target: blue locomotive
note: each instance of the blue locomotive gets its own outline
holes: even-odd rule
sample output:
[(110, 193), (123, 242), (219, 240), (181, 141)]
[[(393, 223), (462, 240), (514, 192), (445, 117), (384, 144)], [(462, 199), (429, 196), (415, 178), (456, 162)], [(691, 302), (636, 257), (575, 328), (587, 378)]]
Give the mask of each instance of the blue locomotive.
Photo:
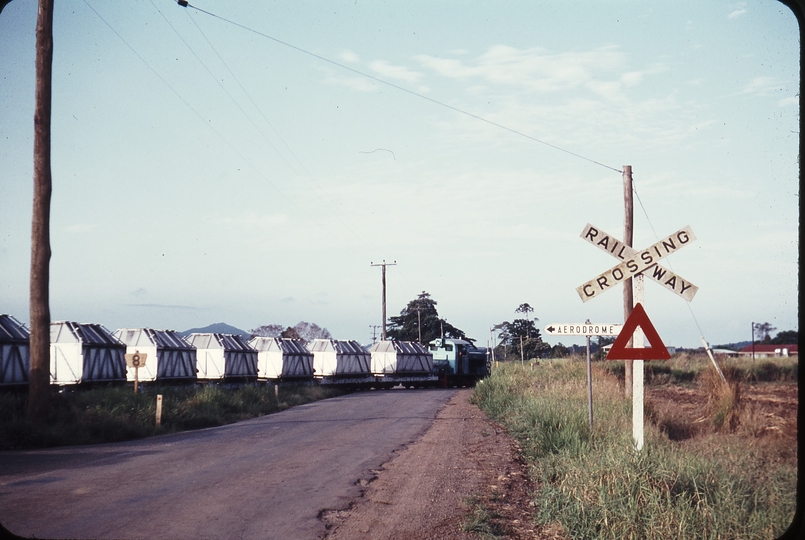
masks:
[(438, 338), (431, 341), (428, 348), (433, 357), (434, 370), (438, 373), (440, 386), (472, 386), (479, 380), (489, 375), (491, 370), (490, 351), (486, 348), (476, 347), (471, 341), (449, 338)]

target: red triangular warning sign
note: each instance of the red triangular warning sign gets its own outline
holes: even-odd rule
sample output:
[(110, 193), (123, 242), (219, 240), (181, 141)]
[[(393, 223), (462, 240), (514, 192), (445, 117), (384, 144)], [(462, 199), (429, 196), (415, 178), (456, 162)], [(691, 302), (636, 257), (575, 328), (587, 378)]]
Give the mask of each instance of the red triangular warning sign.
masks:
[[(665, 360), (670, 359), (670, 354), (647, 315), (641, 303), (637, 303), (634, 307), (606, 357), (607, 360)], [(644, 334), (649, 346), (644, 348), (628, 348), (628, 343), (639, 325)]]

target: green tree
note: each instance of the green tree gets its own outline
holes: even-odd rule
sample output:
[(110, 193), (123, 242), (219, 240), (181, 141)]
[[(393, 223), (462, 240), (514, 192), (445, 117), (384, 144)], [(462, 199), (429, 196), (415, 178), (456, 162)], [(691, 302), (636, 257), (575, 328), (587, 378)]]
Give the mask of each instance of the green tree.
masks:
[(439, 317), (436, 306), (437, 302), (431, 298), (430, 294), (423, 291), (402, 310), (399, 316), (389, 318), (389, 322), (386, 333), (389, 340), (419, 342), (421, 337), (421, 343), (427, 343), (443, 335), (447, 338), (462, 339), (470, 341), (475, 341), (466, 337), (465, 333)]
[(270, 324), (266, 325), (260, 326), (249, 331), (252, 338), (257, 337), (280, 337), (283, 331), (283, 326), (279, 324)]
[(595, 345), (591, 344), (591, 350), (593, 353), (593, 359), (598, 360), (605, 360), (607, 354), (604, 346), (613, 344), (616, 338), (607, 336), (597, 336), (596, 339), (597, 343)]
[[(535, 310), (527, 303), (522, 303), (515, 311), (515, 313), (521, 313), (525, 315), (527, 322), (529, 319), (529, 314)], [(527, 337), (531, 338), (530, 337), (530, 329), (526, 328), (529, 333)]]
[(505, 321), (492, 328), (499, 332), (498, 337), (500, 344), (496, 350), (496, 354), (508, 360), (527, 360), (541, 357), (543, 353), (550, 349), (549, 345), (544, 343), (534, 321), (525, 319), (515, 319), (511, 322)]
[(325, 328), (321, 327), (314, 323), (310, 323), (303, 321), (298, 322), (293, 328), (298, 336), (307, 343), (315, 339), (331, 339), (332, 337), (331, 333)]
[(754, 338), (758, 341), (766, 342), (767, 343), (771, 341), (770, 335), (777, 329), (768, 322), (763, 323), (753, 323)]
[(304, 321), (301, 321), (292, 327), (284, 327), (279, 324), (274, 324), (264, 325), (254, 329), (250, 330), (251, 337), (278, 337), (294, 339), (302, 339), (306, 344), (315, 339), (331, 339), (332, 337), (328, 330), (313, 323), (309, 323)]
[(550, 350), (550, 354), (552, 358), (564, 358), (570, 356), (570, 349), (563, 345), (561, 342), (554, 346)]
[(798, 330), (786, 330), (778, 333), (775, 337), (770, 340), (770, 343), (775, 344), (798, 344)]

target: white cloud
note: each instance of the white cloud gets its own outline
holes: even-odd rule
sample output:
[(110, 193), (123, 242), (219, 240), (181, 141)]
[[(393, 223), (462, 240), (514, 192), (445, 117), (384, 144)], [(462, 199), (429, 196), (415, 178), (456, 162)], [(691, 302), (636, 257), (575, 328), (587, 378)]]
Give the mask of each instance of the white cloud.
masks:
[(639, 84), (643, 79), (643, 73), (638, 71), (624, 73), (621, 77), (620, 82), (627, 86), (633, 86)]
[(799, 106), (799, 101), (800, 101), (798, 96), (793, 96), (791, 97), (785, 98), (778, 101), (778, 105), (782, 107), (795, 106), (795, 107)]
[(422, 73), (413, 71), (403, 66), (395, 66), (383, 60), (377, 60), (370, 63), (369, 66), (373, 71), (383, 78), (399, 80), (402, 81), (412, 83), (418, 82), (422, 77)]
[(377, 84), (369, 79), (357, 76), (353, 77), (331, 76), (324, 79), (325, 83), (338, 86), (342, 86), (361, 92), (373, 92), (377, 90)]
[(359, 55), (350, 50), (346, 50), (339, 54), (339, 57), (342, 61), (350, 63), (356, 63), (360, 61)]
[(746, 6), (746, 2), (740, 2), (732, 12), (728, 15), (727, 19), (733, 19), (741, 16), (747, 14)]
[[(418, 54), (415, 59), (424, 67), (441, 76), (457, 80), (464, 80), (472, 78), (495, 84), (517, 86), (534, 91), (545, 92), (553, 92), (582, 87), (592, 83), (592, 87), (610, 94), (613, 88), (603, 88), (602, 84), (609, 85), (612, 81), (599, 79), (609, 73), (621, 68), (625, 65), (625, 56), (616, 46), (605, 46), (586, 51), (552, 53), (541, 47), (522, 49), (504, 45), (495, 45), (479, 57), (465, 62), (457, 59), (447, 59)], [(626, 75), (625, 83), (636, 84), (641, 73), (636, 73)]]
[(755, 78), (744, 86), (744, 88), (738, 93), (741, 94), (767, 95), (774, 91), (780, 89), (781, 85), (774, 77), (762, 76)]

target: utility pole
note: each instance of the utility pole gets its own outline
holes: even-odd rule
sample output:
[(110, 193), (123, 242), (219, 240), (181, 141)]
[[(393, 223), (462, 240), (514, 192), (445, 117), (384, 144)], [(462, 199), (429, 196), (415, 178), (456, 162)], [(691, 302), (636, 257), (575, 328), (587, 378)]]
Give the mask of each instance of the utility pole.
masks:
[[(633, 232), (634, 218), (632, 168), (630, 165), (625, 165), (623, 169), (624, 203), (624, 233), (623, 244), (632, 248), (633, 242)], [(627, 320), (634, 306), (633, 285), (632, 278), (627, 278), (623, 284), (623, 294), (624, 322)], [(632, 383), (633, 361), (625, 360), (625, 396), (629, 398), (632, 394), (633, 381)], [(629, 346), (634, 346), (631, 342)]]
[(421, 345), (422, 343), (421, 322), (421, 307), (417, 306), (416, 308), (418, 319), (418, 341)]
[(372, 330), (372, 335), (373, 343), (377, 342), (376, 341), (376, 332), (379, 327), (380, 329), (380, 325), (369, 325), (369, 326)]
[(382, 263), (375, 264), (370, 262), (370, 266), (378, 266), (382, 267), (382, 333), (381, 338), (384, 342), (387, 338), (386, 331), (386, 266), (391, 266), (396, 265), (396, 260), (392, 263), (386, 263), (384, 259)]
[(53, 55), (53, 0), (39, 0), (36, 33), (36, 78), (34, 128), (34, 196), (33, 201), (30, 282), (30, 360), (28, 418), (32, 423), (43, 424), (47, 419), (49, 407), (50, 379), (50, 322), (49, 299), (49, 263), (51, 255), (49, 230), (50, 226), (50, 206), (52, 189), (51, 160), (52, 59)]
[(755, 332), (754, 334), (755, 328), (755, 324), (753, 321), (751, 324), (751, 329), (752, 349), (752, 359), (754, 362), (755, 358)]
[(496, 346), (494, 334), (493, 332), (495, 327), (493, 326), (494, 327), (490, 327), (490, 340), (491, 348), (492, 362), (493, 362), (495, 366), (497, 366), (497, 362), (495, 356), (495, 348)]

